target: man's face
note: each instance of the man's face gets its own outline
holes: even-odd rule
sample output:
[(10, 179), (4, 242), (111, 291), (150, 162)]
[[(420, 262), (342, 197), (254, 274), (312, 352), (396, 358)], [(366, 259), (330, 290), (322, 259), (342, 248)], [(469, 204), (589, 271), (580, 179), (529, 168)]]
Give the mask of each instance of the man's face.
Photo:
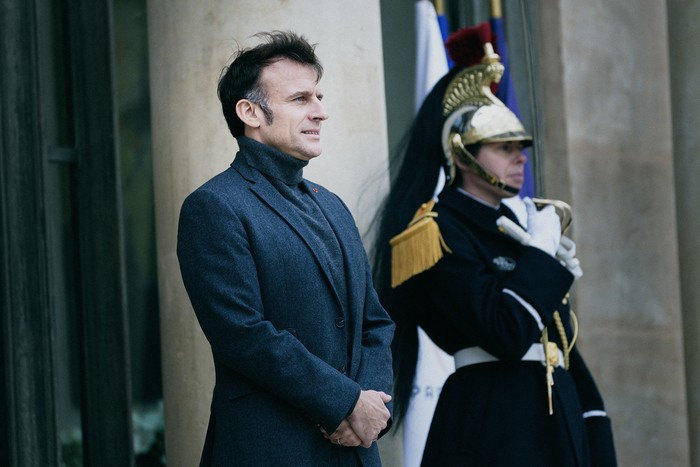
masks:
[(264, 68), (261, 73), (261, 83), (265, 90), (272, 115), (272, 122), (268, 123), (265, 119), (261, 119), (261, 124), (253, 138), (298, 159), (309, 160), (321, 154), (321, 123), (328, 118), (321, 101), (323, 96), (318, 85), (316, 72), (312, 67), (300, 64), (287, 59), (283, 59)]

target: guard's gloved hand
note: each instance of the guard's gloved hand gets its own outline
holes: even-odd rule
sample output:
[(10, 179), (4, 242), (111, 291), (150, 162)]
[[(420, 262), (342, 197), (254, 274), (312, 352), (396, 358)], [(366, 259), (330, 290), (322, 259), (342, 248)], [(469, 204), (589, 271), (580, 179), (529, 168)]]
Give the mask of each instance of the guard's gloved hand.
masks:
[(576, 253), (576, 244), (572, 239), (562, 234), (555, 258), (572, 273), (576, 280), (582, 276), (582, 271), (579, 260), (575, 257)]
[(538, 248), (554, 257), (560, 243), (561, 235), (560, 219), (553, 206), (549, 205), (540, 210), (538, 210), (533, 201), (529, 198), (525, 198), (524, 200), (528, 216), (528, 233), (531, 237), (529, 245)]

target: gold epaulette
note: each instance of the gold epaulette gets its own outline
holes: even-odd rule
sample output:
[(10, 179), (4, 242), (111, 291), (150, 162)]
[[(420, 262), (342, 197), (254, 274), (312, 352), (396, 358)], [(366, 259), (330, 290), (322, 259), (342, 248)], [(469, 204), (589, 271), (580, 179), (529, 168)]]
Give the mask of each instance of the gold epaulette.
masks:
[(443, 252), (452, 253), (444, 241), (435, 219), (438, 214), (432, 211), (436, 200), (432, 200), (422, 204), (405, 230), (394, 237), (389, 241), (392, 248), (392, 288), (396, 287), (412, 277), (434, 266), (443, 256)]

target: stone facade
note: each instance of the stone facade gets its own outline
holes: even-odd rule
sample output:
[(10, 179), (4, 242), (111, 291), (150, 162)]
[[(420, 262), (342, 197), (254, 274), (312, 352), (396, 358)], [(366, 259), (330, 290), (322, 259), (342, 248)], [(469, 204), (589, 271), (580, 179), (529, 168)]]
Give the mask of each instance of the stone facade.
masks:
[[(700, 465), (700, 460), (691, 461), (691, 446), (700, 446), (700, 400), (692, 388), (700, 379), (700, 368), (697, 364), (700, 296), (697, 291), (697, 240), (700, 228), (697, 187), (698, 115), (695, 84), (700, 73), (691, 44), (698, 44), (699, 7), (692, 1), (559, 0), (535, 2), (542, 147), (541, 170), (547, 197), (564, 199), (574, 207), (573, 235), (584, 272), (571, 297), (582, 327), (579, 345), (599, 383), (613, 421), (620, 465), (651, 466)], [(167, 450), (169, 466), (196, 466), (206, 425), (213, 374), (210, 351), (197, 324), (181, 282), (175, 251), (175, 235), (180, 204), (189, 192), (229, 164), (236, 148), (220, 113), (215, 81), (237, 47), (254, 43), (249, 36), (261, 30), (292, 29), (315, 41), (326, 72), (322, 85), (330, 118), (324, 125), (324, 155), (309, 166), (306, 176), (340, 193), (364, 229), (387, 183), (388, 132), (386, 118), (384, 66), (381, 30), (406, 18), (379, 18), (400, 0), (342, 2), (338, 0), (312, 5), (299, 1), (262, 0), (245, 4), (215, 0), (201, 2), (149, 0), (149, 22), (154, 156)], [(389, 436), (379, 442), (386, 466), (401, 466), (399, 436)], [(412, 19), (394, 29), (408, 35), (414, 30)]]

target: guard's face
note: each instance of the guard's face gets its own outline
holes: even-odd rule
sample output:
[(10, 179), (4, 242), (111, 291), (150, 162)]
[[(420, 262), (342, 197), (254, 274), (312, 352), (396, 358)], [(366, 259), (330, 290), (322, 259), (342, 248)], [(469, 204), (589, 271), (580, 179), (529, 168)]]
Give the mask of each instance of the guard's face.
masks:
[(508, 142), (488, 143), (482, 143), (477, 159), (486, 169), (504, 181), (508, 185), (520, 189), (524, 181), (524, 168), (527, 158), (523, 151), (523, 147), (521, 141), (506, 141)]
[(256, 139), (293, 157), (303, 160), (309, 160), (321, 154), (321, 123), (328, 118), (321, 101), (323, 96), (318, 85), (316, 72), (313, 68), (289, 60), (283, 59), (264, 68), (261, 74), (261, 82), (266, 91), (269, 106), (273, 116), (271, 124), (262, 119)]
[[(487, 170), (509, 186), (520, 190), (524, 182), (524, 168), (527, 158), (523, 151), (523, 147), (521, 141), (509, 141), (493, 143), (482, 143), (475, 159)], [(513, 196), (513, 194), (494, 186), (474, 173), (461, 162), (457, 161), (463, 176), (465, 190), (493, 205), (498, 205), (501, 199)]]

